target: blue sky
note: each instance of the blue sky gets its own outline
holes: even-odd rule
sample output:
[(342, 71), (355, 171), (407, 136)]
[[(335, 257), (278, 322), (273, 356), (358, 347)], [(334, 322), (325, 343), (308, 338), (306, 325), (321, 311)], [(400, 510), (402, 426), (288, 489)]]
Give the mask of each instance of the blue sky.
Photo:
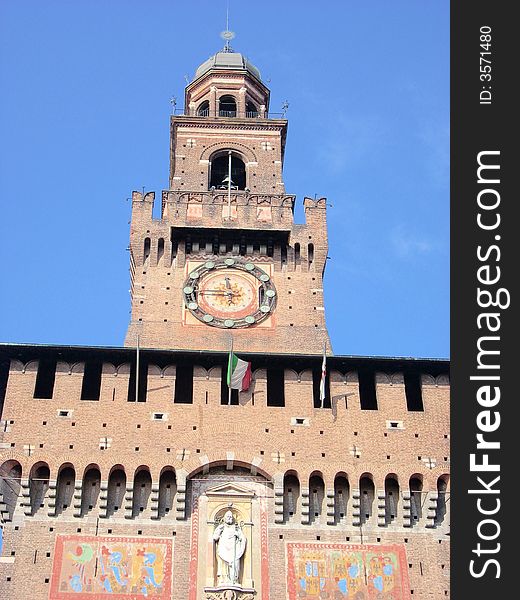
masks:
[[(173, 0), (1, 0), (0, 5), (0, 101), (2, 217), (0, 226), (3, 254), (0, 270), (0, 341), (84, 345), (122, 345), (129, 318), (128, 240), (131, 190), (163, 190), (168, 186), (168, 169), (170, 96), (176, 96), (182, 104), (185, 75), (191, 78), (197, 66), (223, 46), (219, 34), (225, 27), (226, 0), (200, 0), (196, 3)], [(304, 196), (327, 196), (329, 203), (329, 257), (325, 281), (326, 316), (335, 354), (435, 357), (449, 356), (449, 1), (441, 0), (264, 1), (261, 6), (230, 0), (230, 28), (237, 33), (233, 45), (256, 65), (271, 89), (271, 110), (278, 111), (284, 99), (289, 101), (289, 128), (284, 175), (287, 192), (296, 194), (300, 206)]]

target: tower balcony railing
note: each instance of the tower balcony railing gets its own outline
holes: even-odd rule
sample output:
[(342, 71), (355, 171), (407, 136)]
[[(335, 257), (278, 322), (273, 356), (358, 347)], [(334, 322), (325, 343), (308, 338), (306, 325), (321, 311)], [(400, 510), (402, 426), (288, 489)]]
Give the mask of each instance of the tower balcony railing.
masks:
[(212, 116), (228, 118), (237, 118), (257, 119), (261, 118), (266, 119), (285, 119), (286, 116), (284, 112), (266, 112), (263, 114), (259, 111), (247, 111), (242, 116), (239, 111), (233, 110), (219, 110), (214, 112), (216, 113), (212, 115), (209, 108), (203, 109), (192, 114), (191, 115), (189, 109), (179, 108), (175, 108), (173, 112), (174, 116), (184, 116), (207, 117), (212, 117)]

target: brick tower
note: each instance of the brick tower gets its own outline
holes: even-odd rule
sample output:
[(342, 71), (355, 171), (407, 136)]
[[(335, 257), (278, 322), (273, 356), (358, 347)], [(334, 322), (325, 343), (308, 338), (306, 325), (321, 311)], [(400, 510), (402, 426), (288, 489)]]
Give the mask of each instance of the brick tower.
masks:
[(171, 116), (170, 171), (170, 188), (162, 193), (161, 219), (153, 219), (154, 193), (133, 193), (130, 245), (132, 314), (125, 345), (135, 346), (139, 334), (142, 347), (226, 350), (233, 335), (235, 348), (240, 351), (264, 352), (267, 348), (275, 352), (322, 353), (325, 341), (330, 346), (326, 329), (323, 301), (323, 276), (327, 253), (326, 199), (304, 199), (306, 224), (294, 223), (295, 196), (286, 194), (283, 179), (283, 166), (287, 124), (282, 114), (269, 113), (269, 90), (262, 81), (258, 69), (240, 54), (226, 47), (197, 68), (194, 80), (185, 88), (185, 114)]
[[(171, 117), (171, 168), (169, 189), (163, 192), (161, 218), (153, 218), (153, 193), (133, 195), (131, 232), (132, 316), (124, 348), (0, 343), (0, 600), (147, 600), (308, 600), (349, 598), (444, 600), (449, 597), (450, 496), (449, 364), (446, 360), (385, 357), (328, 356), (322, 387), (322, 350), (328, 339), (323, 310), (322, 279), (327, 253), (326, 200), (304, 199), (306, 224), (293, 223), (294, 196), (286, 195), (282, 178), (287, 121), (269, 112), (269, 93), (255, 67), (228, 46), (200, 66), (186, 90), (185, 114)], [(251, 363), (252, 380), (248, 390), (230, 392), (226, 381), (231, 337), (241, 359)]]

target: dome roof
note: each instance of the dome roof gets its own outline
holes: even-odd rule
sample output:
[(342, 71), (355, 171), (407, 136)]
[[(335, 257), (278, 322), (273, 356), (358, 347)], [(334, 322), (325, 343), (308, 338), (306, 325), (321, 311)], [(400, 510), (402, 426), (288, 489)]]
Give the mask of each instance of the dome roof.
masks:
[(261, 80), (260, 71), (240, 53), (232, 51), (220, 51), (208, 59), (197, 68), (194, 79), (197, 79), (211, 69), (234, 70), (247, 70), (257, 78)]

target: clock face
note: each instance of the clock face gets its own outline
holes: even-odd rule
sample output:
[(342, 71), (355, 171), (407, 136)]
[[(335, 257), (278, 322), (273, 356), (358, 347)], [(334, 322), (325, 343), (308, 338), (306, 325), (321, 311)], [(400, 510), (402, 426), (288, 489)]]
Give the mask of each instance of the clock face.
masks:
[(210, 326), (225, 328), (237, 328), (255, 325), (269, 316), (274, 308), (276, 300), (276, 291), (267, 272), (240, 257), (232, 258), (231, 257), (207, 262), (190, 272), (184, 284), (183, 292), (185, 305), (196, 318)]
[(207, 313), (222, 317), (241, 318), (255, 311), (258, 305), (258, 287), (255, 282), (242, 275), (240, 271), (230, 269), (228, 270), (219, 270), (212, 275), (205, 276), (200, 283), (198, 290), (198, 298), (200, 307)]

